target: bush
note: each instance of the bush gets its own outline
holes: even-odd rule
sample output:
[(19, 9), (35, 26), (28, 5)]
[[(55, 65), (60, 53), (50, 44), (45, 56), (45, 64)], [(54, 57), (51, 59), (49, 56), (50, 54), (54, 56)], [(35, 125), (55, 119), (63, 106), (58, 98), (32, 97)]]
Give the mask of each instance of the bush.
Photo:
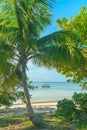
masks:
[(73, 94), (72, 98), (74, 101), (76, 106), (78, 106), (78, 108), (82, 111), (87, 113), (87, 93), (74, 93), (74, 96)]
[(87, 126), (87, 113), (84, 113), (79, 110), (73, 114), (73, 123), (79, 128), (86, 128)]
[(79, 127), (86, 127), (87, 125), (87, 93), (74, 93), (74, 95), (72, 97), (73, 101), (74, 100), (76, 107), (76, 111), (74, 115), (73, 116), (73, 120), (75, 124)]
[(72, 120), (72, 115), (75, 110), (75, 105), (72, 100), (64, 99), (62, 100), (61, 100), (57, 103), (57, 107), (56, 116), (59, 117), (63, 117), (63, 118), (68, 120)]
[(74, 93), (73, 97), (72, 95), (72, 100), (64, 99), (59, 101), (57, 104), (56, 116), (60, 118), (65, 120), (72, 121), (76, 126), (81, 128), (82, 127), (86, 128), (87, 126), (87, 93)]
[(5, 106), (9, 106), (13, 104), (12, 103), (16, 101), (15, 95), (14, 97), (12, 94), (5, 93), (1, 93), (3, 94), (0, 94), (0, 106), (5, 105)]

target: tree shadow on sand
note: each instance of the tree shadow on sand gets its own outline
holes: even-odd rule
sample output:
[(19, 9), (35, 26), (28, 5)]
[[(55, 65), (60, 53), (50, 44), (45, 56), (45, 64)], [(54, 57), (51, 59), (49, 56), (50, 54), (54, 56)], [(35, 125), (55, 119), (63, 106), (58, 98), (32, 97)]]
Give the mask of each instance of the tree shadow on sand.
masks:
[[(42, 107), (34, 108), (35, 113), (42, 117), (46, 124), (46, 126), (35, 127), (29, 119), (29, 118), (26, 113), (26, 109), (24, 108), (10, 108), (2, 110), (0, 110), (0, 114), (2, 113), (5, 115), (1, 118), (0, 119), (0, 130), (6, 129), (9, 130), (7, 129), (12, 130), (75, 130), (74, 126), (71, 124), (65, 123), (67, 122), (62, 122), (56, 118), (55, 117), (55, 108), (54, 108), (47, 106), (46, 107)], [(7, 117), (6, 115), (7, 113)]]

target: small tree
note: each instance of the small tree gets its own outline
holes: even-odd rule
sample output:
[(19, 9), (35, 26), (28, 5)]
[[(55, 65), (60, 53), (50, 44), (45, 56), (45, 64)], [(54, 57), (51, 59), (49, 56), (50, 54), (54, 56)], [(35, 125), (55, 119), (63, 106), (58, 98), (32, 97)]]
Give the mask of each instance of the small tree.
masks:
[[(66, 75), (67, 77), (71, 77), (69, 76), (73, 77), (73, 80), (71, 80), (75, 83), (77, 83), (81, 82), (80, 86), (84, 88), (82, 89), (87, 89), (87, 23), (86, 25), (87, 17), (87, 7), (83, 7), (77, 16), (76, 16), (72, 18), (72, 17), (69, 19), (64, 18), (64, 16), (60, 21), (58, 18), (57, 23), (59, 28), (60, 27), (62, 30), (69, 31), (73, 32), (75, 34), (74, 41), (75, 45), (76, 43), (77, 48), (79, 48), (82, 52), (82, 53), (84, 56), (84, 63), (83, 63), (79, 64), (79, 66), (77, 67), (72, 65), (68, 66), (66, 66), (66, 65), (60, 68), (57, 68), (58, 72), (62, 72), (61, 73)], [(85, 65), (83, 66), (82, 64), (83, 64)], [(82, 60), (81, 62), (83, 62)], [(75, 58), (76, 60), (76, 57)], [(74, 62), (73, 63), (74, 65)]]

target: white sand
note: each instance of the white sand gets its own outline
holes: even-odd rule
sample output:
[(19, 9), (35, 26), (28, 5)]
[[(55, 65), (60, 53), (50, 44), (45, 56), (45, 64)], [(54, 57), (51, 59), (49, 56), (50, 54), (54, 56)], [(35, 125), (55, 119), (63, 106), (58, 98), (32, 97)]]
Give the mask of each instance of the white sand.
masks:
[[(42, 102), (33, 102), (31, 103), (33, 108), (36, 107), (34, 108), (41, 107), (46, 107), (47, 106), (55, 108), (57, 104), (57, 101), (46, 101)], [(18, 103), (20, 104), (14, 104), (9, 108), (18, 108), (16, 107), (25, 108), (26, 106), (26, 104), (22, 103)]]
[[(15, 104), (8, 108), (3, 107), (1, 108), (0, 109), (0, 117), (15, 116), (23, 115), (26, 114), (26, 105), (23, 103), (19, 103), (21, 104)], [(43, 112), (48, 113), (53, 113), (56, 109), (56, 107), (57, 101), (48, 101), (44, 102), (32, 102), (32, 106), (36, 114), (37, 113), (45, 113)]]

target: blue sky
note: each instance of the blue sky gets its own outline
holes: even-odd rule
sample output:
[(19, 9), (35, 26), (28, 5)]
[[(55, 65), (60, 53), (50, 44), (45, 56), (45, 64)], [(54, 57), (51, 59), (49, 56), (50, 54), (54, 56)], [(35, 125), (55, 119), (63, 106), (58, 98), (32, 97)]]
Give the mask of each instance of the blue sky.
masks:
[[(58, 29), (57, 24), (56, 26), (56, 21), (57, 19), (61, 19), (63, 17), (69, 18), (71, 16), (73, 17), (78, 14), (82, 6), (87, 6), (87, 0), (56, 0), (56, 2), (53, 6), (52, 15), (52, 22), (51, 26), (48, 26), (44, 31), (42, 35), (43, 36), (44, 36), (53, 32), (57, 31)], [(49, 81), (54, 82), (60, 82), (64, 81), (63, 82), (67, 80), (68, 79), (64, 76), (58, 73), (57, 73), (55, 69), (51, 69), (49, 70), (43, 67), (41, 68), (40, 66), (40, 68), (33, 65), (31, 64), (33, 63), (29, 63), (28, 65), (29, 71), (27, 73), (30, 80), (35, 81), (42, 81), (47, 82), (45, 81), (51, 82)]]

